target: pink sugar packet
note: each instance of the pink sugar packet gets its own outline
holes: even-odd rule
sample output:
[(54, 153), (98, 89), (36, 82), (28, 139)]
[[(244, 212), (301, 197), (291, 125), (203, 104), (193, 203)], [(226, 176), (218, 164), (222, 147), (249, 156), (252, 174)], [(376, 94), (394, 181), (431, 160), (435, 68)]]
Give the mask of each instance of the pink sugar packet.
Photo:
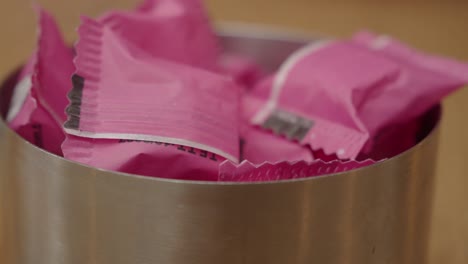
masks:
[(106, 26), (109, 26), (120, 37), (128, 41), (128, 45), (133, 45), (138, 48), (155, 57), (171, 60), (206, 69), (213, 70), (217, 70), (217, 62), (220, 50), (218, 40), (210, 24), (209, 18), (201, 0), (145, 0), (143, 4), (134, 11), (115, 11), (107, 13), (98, 20)]
[(311, 162), (305, 162), (305, 161), (290, 163), (292, 162), (281, 162), (273, 164), (269, 163), (265, 163), (260, 165), (255, 165), (246, 161), (238, 165), (228, 161), (224, 162), (220, 165), (219, 181), (224, 182), (263, 182), (307, 178), (344, 172), (372, 165), (377, 163), (371, 160), (366, 160), (361, 162), (355, 161), (347, 161), (345, 162), (336, 160), (330, 162), (326, 162), (319, 160)]
[(359, 106), (367, 100), (371, 100), (374, 94), (378, 93), (381, 85), (394, 79), (399, 70), (398, 65), (376, 54), (361, 46), (346, 41), (323, 41), (313, 43), (295, 52), (281, 67), (279, 71), (270, 82), (271, 93), (267, 104), (254, 116), (253, 123), (259, 125), (265, 129), (271, 130), (303, 145), (309, 145), (315, 150), (322, 149), (326, 155), (336, 154), (339, 159), (355, 159), (370, 136), (367, 129), (360, 119), (358, 113)]
[(225, 74), (232, 77), (236, 82), (238, 84), (248, 90), (255, 86), (264, 76), (265, 74), (264, 70), (251, 58), (244, 55), (228, 53), (226, 53), (221, 56), (220, 63), (222, 71)]
[(71, 103), (67, 110), (69, 118), (65, 125), (67, 133), (78, 136), (92, 138), (155, 141), (181, 145), (214, 153), (235, 162), (239, 159), (239, 91), (231, 79), (214, 73), (177, 63), (143, 55), (138, 50), (125, 45), (111, 29), (91, 19), (83, 18), (83, 22), (79, 29), (80, 40), (76, 46), (77, 56), (75, 63), (77, 70), (74, 78), (74, 87), (70, 95)]
[(242, 140), (241, 151), (242, 155), (241, 160), (246, 160), (255, 164), (261, 164), (265, 162), (275, 163), (282, 161), (312, 161), (313, 157), (310, 149), (306, 146), (302, 146), (270, 132), (261, 129), (250, 124), (250, 121), (253, 116), (262, 106), (266, 101), (266, 100), (247, 94), (242, 97), (241, 104), (242, 119), (241, 122), (241, 136)]
[(53, 17), (40, 8), (36, 8), (39, 18), (39, 31), (38, 48), (31, 61), (24, 70), (26, 78), (31, 78), (31, 81), (21, 81), (15, 92), (21, 94), (20, 98), (26, 95), (23, 102), (14, 100), (9, 114), (10, 126), (28, 141), (50, 152), (58, 155), (62, 155), (61, 145), (65, 137), (64, 132), (61, 126), (66, 117), (65, 110), (67, 103), (66, 95), (69, 89), (69, 80), (74, 70), (73, 61), (73, 53), (71, 49), (67, 47), (62, 37), (58, 27)]
[(364, 32), (355, 35), (353, 41), (373, 51), (374, 53), (398, 64), (400, 69), (398, 76), (395, 80), (382, 86), (381, 92), (374, 95), (363, 103), (359, 109), (359, 116), (372, 135), (375, 135), (388, 126), (402, 124), (410, 122), (424, 113), (437, 104), (446, 96), (468, 84), (468, 65), (457, 61), (435, 56), (427, 55), (412, 49), (397, 41), (385, 36), (376, 36), (371, 33)]
[(179, 145), (154, 141), (141, 141), (110, 139), (94, 139), (78, 137), (72, 135), (68, 135), (63, 145), (64, 157), (68, 159), (87, 165), (103, 169), (151, 177), (161, 177), (169, 179), (205, 181), (217, 181), (219, 164), (225, 160), (225, 159), (213, 153)]

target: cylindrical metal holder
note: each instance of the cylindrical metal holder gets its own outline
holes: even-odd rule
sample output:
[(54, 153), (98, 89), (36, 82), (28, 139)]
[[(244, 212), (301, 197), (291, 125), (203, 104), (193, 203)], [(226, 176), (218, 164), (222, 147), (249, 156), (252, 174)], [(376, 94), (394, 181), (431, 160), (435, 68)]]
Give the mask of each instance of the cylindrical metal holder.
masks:
[[(376, 165), (342, 174), (283, 182), (250, 184), (222, 184), (202, 182), (188, 182), (140, 177), (86, 167), (47, 153), (24, 141), (0, 121), (0, 263), (7, 264), (190, 264), (331, 264), (335, 263), (352, 264), (383, 263), (392, 264), (424, 264), (426, 259), (433, 189), (434, 168), (437, 144), (440, 109), (438, 106), (424, 116), (420, 143), (407, 152)], [(274, 68), (304, 42), (296, 39), (269, 34), (231, 35), (222, 36), (226, 49), (252, 55), (265, 65)], [(2, 88), (1, 107), (5, 112), (15, 80), (13, 76)]]

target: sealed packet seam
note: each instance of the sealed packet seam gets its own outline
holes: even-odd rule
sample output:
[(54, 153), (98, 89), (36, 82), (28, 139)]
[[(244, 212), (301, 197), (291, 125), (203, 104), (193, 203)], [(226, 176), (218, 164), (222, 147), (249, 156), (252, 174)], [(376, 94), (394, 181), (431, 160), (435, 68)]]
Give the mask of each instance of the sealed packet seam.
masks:
[(238, 165), (228, 161), (223, 162), (220, 166), (219, 180), (225, 182), (250, 182), (267, 181), (288, 180), (297, 179), (320, 176), (338, 173), (345, 172), (351, 169), (356, 169), (372, 165), (376, 163), (375, 161), (369, 159), (361, 161), (357, 161), (353, 160), (345, 161), (336, 160), (328, 162), (317, 160), (310, 162), (303, 161), (291, 162), (283, 162), (271, 163), (267, 162), (260, 164), (255, 164), (245, 161)]
[(67, 153), (66, 157), (72, 160), (77, 160), (81, 163), (88, 165), (92, 165), (93, 163), (93, 153), (95, 152), (94, 148), (95, 144), (94, 140), (83, 141), (73, 140), (69, 138), (67, 138), (63, 144), (62, 147), (63, 149), (66, 144)]
[[(68, 119), (64, 126), (68, 133), (72, 130), (80, 129), (80, 114), (83, 108), (92, 108), (96, 107), (96, 103), (99, 92), (98, 91), (97, 82), (100, 78), (100, 70), (95, 63), (100, 61), (95, 59), (101, 55), (101, 46), (102, 26), (90, 19), (83, 16), (82, 20), (86, 27), (80, 27), (80, 31), (87, 30), (86, 34), (80, 34), (83, 39), (80, 39), (76, 45), (77, 56), (74, 60), (76, 66), (79, 62), (80, 67), (77, 67), (75, 73), (72, 78), (73, 87), (68, 96), (70, 103), (66, 110), (68, 117)], [(85, 104), (82, 100), (83, 92), (86, 87), (86, 92), (89, 96)], [(88, 52), (80, 52), (85, 50)], [(91, 55), (87, 55), (89, 51)]]

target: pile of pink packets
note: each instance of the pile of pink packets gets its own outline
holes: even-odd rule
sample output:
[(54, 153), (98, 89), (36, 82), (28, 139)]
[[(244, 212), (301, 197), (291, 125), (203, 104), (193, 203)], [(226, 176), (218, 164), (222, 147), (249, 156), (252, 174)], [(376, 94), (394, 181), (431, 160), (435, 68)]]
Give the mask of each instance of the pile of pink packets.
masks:
[(31, 143), (52, 153), (89, 166), (132, 174), (173, 179), (236, 182), (269, 181), (309, 177), (345, 171), (369, 165), (403, 152), (416, 144), (420, 117), (446, 96), (468, 83), (468, 65), (455, 61), (418, 52), (393, 39), (365, 32), (356, 34), (352, 39), (315, 41), (297, 50), (274, 73), (261, 68), (253, 58), (224, 52), (200, 0), (147, 0), (133, 11), (112, 11), (96, 19), (83, 17), (78, 30), (79, 40), (73, 48), (65, 43), (53, 17), (40, 8), (36, 8), (39, 19), (39, 36), (37, 50), (20, 74), (7, 118), (10, 127)]

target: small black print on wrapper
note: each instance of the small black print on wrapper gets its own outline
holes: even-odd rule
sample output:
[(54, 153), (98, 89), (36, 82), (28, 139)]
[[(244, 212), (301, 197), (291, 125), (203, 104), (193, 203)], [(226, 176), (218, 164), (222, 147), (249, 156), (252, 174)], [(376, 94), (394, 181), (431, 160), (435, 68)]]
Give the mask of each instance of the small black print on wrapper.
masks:
[(64, 125), (65, 128), (70, 129), (78, 129), (80, 121), (81, 103), (83, 91), (85, 80), (84, 78), (76, 74), (72, 76), (73, 89), (68, 93), (68, 97), (70, 101), (70, 105), (67, 107), (66, 112), (68, 116), (68, 120)]
[(315, 123), (311, 120), (307, 119), (296, 114), (281, 110), (275, 110), (266, 120), (263, 124), (262, 127), (268, 130), (272, 130), (275, 134), (283, 135), (289, 139), (292, 140), (302, 141), (308, 133)]

